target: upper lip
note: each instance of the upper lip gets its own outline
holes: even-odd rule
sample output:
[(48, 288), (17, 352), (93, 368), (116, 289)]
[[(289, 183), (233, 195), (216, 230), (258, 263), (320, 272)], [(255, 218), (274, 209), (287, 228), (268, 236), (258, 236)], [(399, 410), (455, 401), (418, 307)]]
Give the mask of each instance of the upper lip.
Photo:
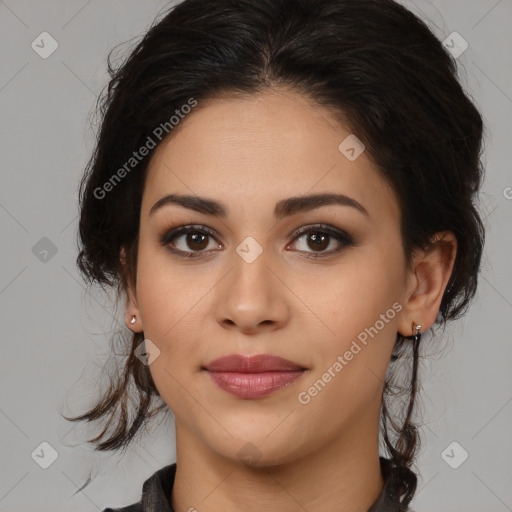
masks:
[(304, 370), (307, 369), (291, 361), (276, 356), (265, 354), (259, 354), (251, 356), (245, 356), (237, 354), (234, 354), (222, 357), (213, 360), (204, 368), (211, 372), (228, 372), (251, 373), (259, 373), (273, 371), (291, 371)]

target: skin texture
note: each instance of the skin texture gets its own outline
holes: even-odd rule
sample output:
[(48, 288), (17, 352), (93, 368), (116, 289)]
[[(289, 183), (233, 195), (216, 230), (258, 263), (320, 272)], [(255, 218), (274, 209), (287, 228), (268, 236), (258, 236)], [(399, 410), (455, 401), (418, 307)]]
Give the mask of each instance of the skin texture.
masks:
[[(137, 278), (128, 291), (127, 326), (151, 340), (161, 352), (149, 368), (160, 394), (176, 418), (177, 468), (172, 504), (176, 511), (258, 511), (366, 511), (382, 491), (383, 482), (378, 459), (378, 425), (383, 382), (397, 332), (411, 336), (413, 322), (422, 325), (421, 333), (433, 325), (453, 264), (457, 244), (451, 233), (440, 233), (442, 239), (430, 253), (415, 251), (410, 269), (406, 266), (400, 231), (400, 212), (396, 196), (365, 151), (351, 162), (337, 148), (351, 132), (332, 118), (329, 112), (293, 90), (279, 89), (250, 96), (205, 100), (173, 130), (168, 140), (157, 149), (150, 163), (141, 207)], [(234, 353), (248, 355), (266, 353), (289, 359), (309, 369), (292, 385), (262, 399), (244, 400), (219, 389), (201, 368), (215, 358)], [(277, 222), (273, 217), (275, 203), (284, 198), (321, 192), (346, 194), (365, 206), (368, 216), (349, 206), (332, 205), (292, 215)], [(309, 389), (348, 349), (364, 329), (374, 325), (397, 302), (401, 309), (306, 405), (298, 402), (298, 394)], [(171, 228), (189, 224), (210, 227), (218, 236), (207, 238), (201, 257), (188, 259), (172, 254), (159, 240)], [(228, 214), (223, 220), (174, 205), (168, 205), (149, 215), (152, 205), (169, 193), (192, 194), (223, 202)], [(317, 250), (307, 234), (292, 239), (294, 229), (324, 223), (349, 233), (355, 244), (346, 246), (334, 238)], [(235, 250), (248, 235), (255, 239), (264, 252), (249, 264)], [(187, 235), (180, 234), (174, 240), (174, 247), (186, 252), (198, 252), (197, 245), (187, 244)], [(246, 462), (239, 455), (253, 445), (257, 448), (257, 465)], [(340, 246), (340, 252), (310, 260), (309, 254), (326, 254)], [(128, 322), (136, 314), (135, 325)]]

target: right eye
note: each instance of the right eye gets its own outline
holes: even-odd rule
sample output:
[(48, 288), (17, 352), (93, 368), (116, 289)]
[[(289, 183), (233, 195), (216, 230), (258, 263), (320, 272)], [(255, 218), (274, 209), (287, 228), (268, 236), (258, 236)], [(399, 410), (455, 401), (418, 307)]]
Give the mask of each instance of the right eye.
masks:
[[(161, 245), (165, 247), (172, 253), (178, 256), (188, 258), (200, 257), (208, 246), (208, 237), (214, 238), (216, 236), (213, 231), (205, 226), (186, 225), (172, 229), (164, 234), (160, 241)], [(222, 247), (220, 243), (214, 244), (211, 249), (217, 248), (218, 249)]]

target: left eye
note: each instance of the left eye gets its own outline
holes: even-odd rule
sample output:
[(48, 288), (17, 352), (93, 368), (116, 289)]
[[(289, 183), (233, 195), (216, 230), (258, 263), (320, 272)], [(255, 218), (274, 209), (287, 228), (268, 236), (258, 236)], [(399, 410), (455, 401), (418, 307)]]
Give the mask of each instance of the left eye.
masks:
[[(326, 225), (318, 225), (297, 230), (292, 234), (293, 239), (292, 244), (307, 236), (305, 244), (308, 247), (313, 249), (312, 253), (306, 258), (314, 258), (332, 255), (339, 252), (344, 248), (353, 244), (351, 237), (345, 232)], [(172, 253), (182, 257), (198, 257), (208, 249), (208, 237), (215, 239), (215, 233), (204, 226), (200, 227), (188, 226), (181, 226), (166, 233), (161, 239), (161, 244), (166, 247)], [(333, 240), (338, 242), (337, 248), (326, 251)], [(211, 249), (220, 249), (223, 245), (213, 243)], [(311, 252), (306, 250), (302, 250), (298, 252)], [(180, 248), (180, 238), (182, 247)]]
[[(320, 225), (311, 227), (298, 229), (293, 235), (294, 241), (299, 240), (306, 236), (306, 240), (305, 244), (310, 248), (314, 248), (311, 255), (305, 257), (314, 258), (328, 256), (339, 252), (346, 247), (353, 245), (353, 242), (351, 238), (347, 233), (327, 225)], [(332, 240), (338, 241), (338, 247), (327, 251), (325, 250), (330, 244)]]

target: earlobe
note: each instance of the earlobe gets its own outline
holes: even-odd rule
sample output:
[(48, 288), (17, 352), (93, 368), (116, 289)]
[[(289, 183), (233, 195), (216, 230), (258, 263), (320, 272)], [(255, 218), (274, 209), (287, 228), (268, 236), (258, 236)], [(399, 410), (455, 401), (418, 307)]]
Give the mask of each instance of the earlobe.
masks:
[[(134, 332), (141, 332), (142, 328), (136, 295), (136, 294), (130, 279), (128, 279), (126, 286), (126, 296), (125, 309), (126, 307), (125, 321), (126, 325)], [(120, 262), (124, 269), (126, 265), (126, 253), (124, 247), (120, 250)]]
[(125, 322), (129, 329), (135, 332), (140, 332), (143, 330), (142, 325), (140, 312), (136, 301), (130, 286), (127, 291), (126, 304)]
[(453, 270), (457, 248), (457, 242), (455, 236), (450, 232), (441, 232), (432, 237), (433, 246), (424, 251), (417, 251), (414, 256), (407, 282), (401, 315), (398, 326), (398, 331), (405, 336), (410, 336), (412, 321), (422, 325), (422, 332), (430, 328), (436, 320), (445, 290)]
[(131, 312), (127, 312), (125, 315), (125, 322), (129, 329), (133, 331), (134, 332), (140, 332), (142, 331), (142, 327), (140, 319), (140, 316), (137, 314), (132, 314)]

